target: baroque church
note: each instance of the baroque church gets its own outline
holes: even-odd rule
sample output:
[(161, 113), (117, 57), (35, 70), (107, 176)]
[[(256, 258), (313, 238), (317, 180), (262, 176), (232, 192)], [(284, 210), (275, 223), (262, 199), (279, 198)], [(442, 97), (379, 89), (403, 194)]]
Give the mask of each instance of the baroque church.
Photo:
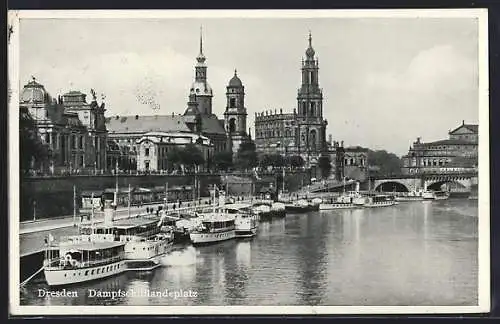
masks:
[(323, 118), (323, 94), (319, 84), (319, 62), (315, 55), (315, 51), (312, 46), (312, 37), (309, 33), (308, 46), (305, 52), (306, 57), (302, 59), (301, 71), (302, 81), (297, 93), (297, 106), (292, 113), (284, 113), (282, 109), (257, 113), (255, 117), (255, 141), (257, 151), (262, 154), (279, 153), (283, 155), (300, 155), (308, 165), (316, 165), (320, 155), (329, 151), (328, 143), (326, 141), (326, 134), (327, 120)]
[(169, 149), (185, 145), (189, 143), (195, 144), (202, 152), (206, 161), (210, 161), (211, 157), (218, 152), (229, 151), (236, 155), (240, 144), (250, 137), (246, 131), (246, 122), (247, 114), (244, 102), (244, 87), (236, 72), (229, 82), (226, 88), (226, 106), (223, 120), (213, 113), (212, 101), (214, 92), (208, 82), (207, 72), (208, 68), (203, 50), (203, 39), (200, 33), (199, 53), (196, 59), (194, 80), (189, 89), (187, 107), (183, 114), (155, 115), (115, 116), (106, 118), (106, 125), (110, 139), (114, 140), (120, 149), (122, 158), (126, 158), (129, 165), (136, 165), (137, 170), (144, 171), (168, 170), (168, 163), (166, 159)]

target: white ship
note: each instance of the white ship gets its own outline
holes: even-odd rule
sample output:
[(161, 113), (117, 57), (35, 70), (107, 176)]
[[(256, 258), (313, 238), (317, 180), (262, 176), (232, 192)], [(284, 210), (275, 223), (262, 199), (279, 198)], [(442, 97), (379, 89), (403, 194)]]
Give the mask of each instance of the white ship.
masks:
[(390, 195), (376, 195), (374, 196), (370, 196), (366, 198), (366, 201), (363, 207), (367, 208), (391, 206), (397, 204), (396, 200), (395, 202), (395, 197)]
[(235, 219), (235, 238), (246, 238), (255, 236), (257, 233), (259, 222), (259, 215), (253, 212), (251, 208), (251, 204), (233, 204), (229, 206), (226, 206), (224, 210), (227, 214), (234, 215)]
[(195, 229), (190, 234), (190, 238), (193, 245), (214, 243), (235, 238), (236, 229), (235, 224), (235, 217), (221, 212), (217, 212), (213, 213), (201, 215), (201, 225)]
[(119, 274), (127, 270), (125, 255), (125, 243), (112, 241), (108, 242), (95, 241), (91, 241), (72, 244), (60, 244), (58, 250), (54, 251), (48, 251), (44, 263), (44, 272), (45, 278), (49, 286), (61, 286), (84, 282), (108, 277)]
[[(365, 204), (367, 200), (363, 199), (363, 198), (359, 192), (359, 182), (356, 183), (356, 190), (347, 192), (344, 191), (341, 196), (337, 197), (336, 199), (332, 198), (329, 200), (325, 200), (319, 205), (319, 209), (322, 210), (345, 209), (353, 208), (357, 208)], [(355, 202), (361, 202), (357, 204)]]
[(213, 201), (212, 212), (200, 214), (199, 216), (201, 224), (194, 229), (190, 234), (190, 239), (193, 245), (209, 244), (236, 238), (235, 214), (229, 214), (221, 210), (224, 206), (225, 202), (225, 197), (223, 193), (219, 195), (219, 209), (216, 205), (216, 188), (214, 184), (213, 195)]

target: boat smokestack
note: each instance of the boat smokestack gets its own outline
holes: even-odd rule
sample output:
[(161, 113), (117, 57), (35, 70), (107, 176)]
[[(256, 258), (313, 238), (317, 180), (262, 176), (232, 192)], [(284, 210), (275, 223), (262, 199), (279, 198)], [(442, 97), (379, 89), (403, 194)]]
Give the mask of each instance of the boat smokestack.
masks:
[(104, 225), (108, 227), (109, 226), (110, 228), (113, 224), (114, 218), (114, 209), (112, 206), (112, 200), (105, 200), (104, 203)]
[(358, 182), (356, 182), (355, 191), (357, 193), (359, 193), (360, 189), (360, 183)]

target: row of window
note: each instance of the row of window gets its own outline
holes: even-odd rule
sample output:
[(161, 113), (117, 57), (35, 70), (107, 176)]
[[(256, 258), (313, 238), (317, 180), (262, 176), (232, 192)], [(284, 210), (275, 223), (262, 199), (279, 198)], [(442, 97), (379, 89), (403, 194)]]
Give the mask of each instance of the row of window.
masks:
[[(120, 264), (116, 264), (116, 265), (104, 267), (98, 269), (88, 270), (85, 271), (84, 276), (88, 276), (90, 271), (90, 275), (94, 275), (94, 273), (98, 274), (116, 270), (120, 269)], [(81, 272), (78, 272), (78, 275), (81, 276)], [(73, 276), (76, 276), (76, 272), (75, 273), (74, 271)], [(67, 273), (63, 276), (67, 277)]]

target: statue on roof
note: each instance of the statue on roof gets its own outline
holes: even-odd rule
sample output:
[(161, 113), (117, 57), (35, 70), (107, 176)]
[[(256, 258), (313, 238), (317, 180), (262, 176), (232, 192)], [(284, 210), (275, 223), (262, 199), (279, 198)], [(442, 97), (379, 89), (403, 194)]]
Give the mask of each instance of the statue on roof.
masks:
[(94, 89), (90, 89), (90, 91), (94, 101), (96, 101), (96, 93)]

